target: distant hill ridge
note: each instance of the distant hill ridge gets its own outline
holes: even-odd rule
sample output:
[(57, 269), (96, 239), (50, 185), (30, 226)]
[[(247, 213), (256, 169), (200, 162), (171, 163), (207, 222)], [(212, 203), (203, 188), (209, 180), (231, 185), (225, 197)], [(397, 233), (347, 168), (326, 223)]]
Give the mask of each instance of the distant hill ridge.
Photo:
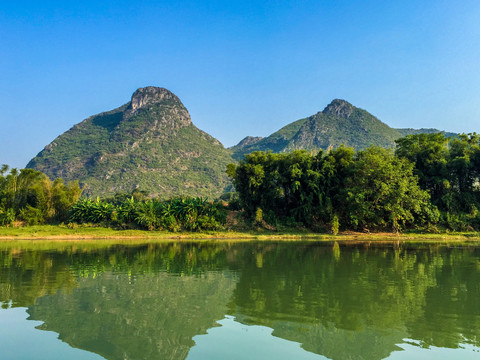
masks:
[[(393, 129), (368, 112), (354, 106), (345, 100), (335, 99), (320, 112), (308, 117), (292, 122), (269, 136), (264, 138), (250, 136), (245, 138), (236, 145), (230, 148), (233, 152), (233, 158), (239, 159), (246, 154), (255, 151), (262, 151), (285, 152), (298, 149), (316, 150), (321, 149), (335, 148), (341, 145), (350, 146), (358, 150), (374, 145), (385, 147), (393, 147), (396, 139), (410, 134), (442, 132), (436, 129)], [(444, 133), (448, 136), (456, 136), (452, 133)]]

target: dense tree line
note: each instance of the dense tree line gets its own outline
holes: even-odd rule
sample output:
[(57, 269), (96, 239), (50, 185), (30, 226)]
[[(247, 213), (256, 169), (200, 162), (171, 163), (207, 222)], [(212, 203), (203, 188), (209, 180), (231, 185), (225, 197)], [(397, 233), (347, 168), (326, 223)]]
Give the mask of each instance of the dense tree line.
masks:
[(471, 228), (480, 229), (480, 218), (477, 213), (480, 208), (480, 136), (474, 133), (460, 135), (456, 138), (450, 139), (441, 134), (422, 134), (408, 136), (397, 140), (396, 156), (407, 159), (415, 165), (414, 172), (418, 177), (418, 181), (421, 188), (429, 192), (433, 204), (438, 207), (442, 215), (441, 222), (453, 230), (467, 230)]
[(415, 227), (429, 227), (436, 224), (455, 230), (480, 229), (480, 219), (476, 212), (480, 205), (480, 138), (477, 134), (463, 135), (451, 140), (440, 134), (420, 134), (398, 139), (396, 151), (374, 147), (355, 153), (352, 148), (341, 147), (327, 152), (321, 150), (317, 153), (298, 151), (280, 154), (257, 152), (247, 155), (237, 164), (230, 164), (227, 171), (237, 191), (240, 204), (247, 218), (257, 222), (265, 221), (271, 224), (296, 224), (311, 228), (330, 229), (335, 233), (339, 227), (360, 230), (398, 230)]
[(217, 202), (210, 202), (203, 198), (180, 197), (164, 200), (148, 198), (148, 193), (137, 190), (129, 194), (117, 194), (110, 198), (96, 200), (85, 197), (81, 198), (82, 190), (77, 182), (64, 183), (62, 179), (51, 180), (41, 172), (30, 169), (10, 169), (5, 164), (0, 170), (0, 226), (10, 225), (16, 221), (31, 225), (54, 223), (66, 223), (72, 226), (81, 223), (99, 224), (121, 228), (138, 228), (152, 230), (156, 229), (175, 231), (185, 230), (190, 231), (219, 229), (226, 221), (226, 212), (222, 204)]
[[(398, 140), (395, 151), (376, 147), (356, 152), (351, 148), (342, 147), (329, 151), (309, 152), (300, 150), (287, 153), (255, 152), (247, 155), (237, 164), (229, 164), (227, 172), (235, 187), (239, 205), (248, 220), (265, 225), (297, 227), (301, 226), (318, 231), (327, 230), (336, 233), (340, 229), (397, 231), (407, 228), (466, 230), (480, 230), (480, 136), (476, 134), (462, 135), (452, 139), (440, 134), (420, 134), (407, 136)], [(221, 202), (209, 202), (201, 198), (181, 197), (163, 200), (149, 198), (147, 193), (137, 190), (129, 194), (118, 194), (111, 198), (99, 199), (80, 198), (82, 190), (77, 182), (64, 183), (61, 178), (52, 181), (43, 173), (29, 169), (10, 169), (5, 165), (0, 168), (0, 226), (12, 224), (16, 220), (31, 225), (49, 223), (94, 223), (123, 228), (163, 229), (174, 231), (184, 230), (188, 231), (220, 229), (225, 223), (226, 212)]]
[(70, 182), (65, 185), (62, 179), (58, 179), (51, 181), (46, 175), (41, 172), (30, 169), (23, 169), (19, 171), (14, 168), (9, 171), (8, 166), (2, 165), (0, 172), (0, 226), (11, 224), (16, 220), (24, 221), (30, 225), (41, 224), (49, 222), (57, 222), (66, 221), (71, 207), (80, 197), (82, 191), (77, 182)]
[(269, 223), (297, 223), (309, 227), (341, 226), (354, 229), (383, 228), (396, 230), (418, 223), (437, 222), (439, 212), (430, 204), (428, 193), (420, 188), (413, 172), (413, 165), (409, 161), (395, 156), (391, 150), (375, 147), (357, 153), (351, 148), (340, 147), (327, 153), (323, 151), (314, 154), (304, 151), (298, 151), (280, 154), (257, 152), (248, 155), (236, 165), (229, 165), (228, 172), (238, 193), (239, 199), (247, 217), (260, 221), (264, 220)]

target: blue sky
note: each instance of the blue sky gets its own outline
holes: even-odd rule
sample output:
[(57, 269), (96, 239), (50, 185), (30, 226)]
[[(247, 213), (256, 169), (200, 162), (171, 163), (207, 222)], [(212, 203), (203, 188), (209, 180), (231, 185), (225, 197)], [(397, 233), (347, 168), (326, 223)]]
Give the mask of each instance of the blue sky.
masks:
[(194, 124), (217, 138), (226, 146), (232, 146), (247, 135), (266, 136), (292, 121), (321, 111), (333, 98), (341, 98), (367, 110), (392, 127), (433, 127), (456, 132), (480, 131), (480, 6), (479, 0), (445, 1), (388, 1), (159, 1), (18, 1), (3, 2), (0, 11), (0, 164), (22, 167), (57, 136), (88, 116), (117, 107), (127, 102), (136, 88), (150, 85), (165, 87), (177, 94), (190, 112)]

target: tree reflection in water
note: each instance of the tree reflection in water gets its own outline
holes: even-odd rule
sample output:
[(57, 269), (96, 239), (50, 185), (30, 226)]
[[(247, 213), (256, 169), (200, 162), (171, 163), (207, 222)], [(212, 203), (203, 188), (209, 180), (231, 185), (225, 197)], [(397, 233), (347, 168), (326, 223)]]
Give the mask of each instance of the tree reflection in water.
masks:
[(57, 332), (60, 339), (75, 347), (97, 353), (108, 359), (143, 358), (185, 359), (194, 343), (194, 336), (204, 334), (228, 314), (244, 325), (260, 325), (273, 329), (273, 336), (298, 343), (307, 351), (334, 359), (383, 359), (399, 349), (405, 339), (413, 339), (414, 346), (427, 348), (431, 346), (456, 349), (463, 343), (479, 347), (480, 337), (480, 248), (469, 246), (454, 248), (438, 245), (385, 245), (367, 246), (360, 244), (351, 246), (313, 243), (203, 243), (169, 243), (142, 245), (86, 246), (75, 244), (65, 245), (53, 244), (51, 248), (36, 249), (7, 246), (0, 248), (0, 301), (6, 306), (27, 306), (31, 319), (44, 321), (40, 328)]

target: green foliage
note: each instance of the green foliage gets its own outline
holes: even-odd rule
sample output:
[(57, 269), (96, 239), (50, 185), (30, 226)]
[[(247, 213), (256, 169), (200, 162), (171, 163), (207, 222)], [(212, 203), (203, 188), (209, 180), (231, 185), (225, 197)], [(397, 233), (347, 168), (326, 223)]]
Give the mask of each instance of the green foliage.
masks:
[(55, 211), (55, 220), (64, 222), (63, 221), (67, 220), (69, 211), (73, 204), (77, 202), (81, 195), (82, 191), (78, 184), (78, 181), (69, 182), (66, 186), (63, 181), (60, 177), (53, 182), (52, 191), (52, 205)]
[(29, 225), (36, 225), (43, 224), (45, 221), (42, 211), (29, 205), (28, 205), (20, 210), (19, 219), (24, 221)]
[(396, 231), (416, 227), (431, 228), (438, 224), (452, 230), (467, 230), (480, 229), (480, 218), (477, 213), (480, 206), (480, 136), (476, 134), (460, 135), (455, 138), (448, 138), (442, 133), (411, 135), (398, 140), (395, 152), (377, 147), (371, 147), (356, 154), (352, 148), (340, 147), (328, 152), (309, 153), (305, 151), (296, 151), (280, 154), (256, 152), (247, 155), (237, 164), (230, 164), (226, 170), (238, 193), (239, 204), (248, 218), (254, 221), (257, 217), (256, 209), (263, 209), (263, 219), (275, 226), (295, 222), (313, 229), (333, 231), (332, 220), (336, 216), (343, 227), (360, 230), (378, 229)]
[(10, 225), (14, 222), (15, 218), (15, 213), (13, 209), (4, 209), (0, 208), (0, 226), (3, 226)]
[(57, 221), (64, 221), (72, 204), (78, 200), (82, 191), (77, 182), (71, 182), (65, 185), (62, 179), (58, 179), (52, 182), (44, 173), (30, 169), (23, 169), (19, 171), (12, 168), (8, 174), (9, 166), (3, 165), (0, 171), (0, 209), (2, 209), (2, 216), (4, 220), (0, 220), (0, 225), (10, 224), (17, 218), (31, 225)]
[(419, 178), (419, 183), (421, 187), (429, 192), (433, 202), (442, 212), (441, 223), (451, 230), (473, 228), (480, 229), (476, 219), (476, 209), (480, 208), (480, 136), (475, 133), (467, 135), (462, 133), (455, 138), (449, 138), (442, 134), (429, 134), (411, 135), (397, 141), (396, 155), (414, 162), (414, 172)]
[(136, 214), (134, 222), (138, 225), (149, 230), (153, 230), (160, 227), (160, 217), (159, 217), (162, 206), (158, 201), (153, 200), (149, 200), (143, 203), (139, 203), (136, 210)]
[(339, 219), (337, 215), (334, 215), (334, 216), (331, 223), (331, 230), (333, 235), (337, 235), (339, 231), (340, 226)]
[(168, 200), (152, 199), (137, 201), (132, 197), (117, 205), (113, 204), (107, 200), (99, 200), (93, 201), (87, 198), (82, 199), (72, 206), (69, 216), (69, 221), (75, 223), (102, 223), (113, 226), (134, 227), (150, 230), (189, 231), (216, 230), (221, 228), (226, 223), (226, 211), (221, 203), (213, 203), (201, 198), (180, 197)]
[(112, 219), (114, 208), (112, 204), (102, 201), (98, 198), (94, 201), (90, 199), (86, 198), (82, 198), (76, 203), (72, 206), (70, 210), (68, 219), (72, 222), (83, 223), (99, 223), (108, 221)]
[(126, 199), (116, 206), (117, 220), (121, 223), (130, 223), (134, 222), (135, 219), (137, 214), (137, 205), (136, 207), (137, 202), (135, 200), (133, 196), (131, 197), (132, 198)]
[(439, 133), (428, 134), (410, 135), (397, 140), (396, 156), (405, 158), (412, 162), (415, 166), (414, 173), (418, 176), (420, 186), (429, 192), (432, 198), (432, 202), (438, 206), (441, 206), (441, 199), (445, 194), (449, 186), (449, 181), (445, 181), (448, 173), (447, 165), (448, 159), (448, 139), (443, 135)]
[(321, 151), (316, 154), (312, 154), (305, 151), (294, 151), (290, 153), (280, 154), (257, 152), (248, 155), (236, 165), (232, 164), (226, 170), (238, 193), (239, 201), (248, 218), (255, 219), (257, 208), (262, 209), (265, 216), (265, 220), (270, 222), (279, 220), (283, 224), (296, 222), (310, 226), (316, 222), (329, 223), (333, 216), (335, 209), (344, 196), (343, 184), (349, 173), (354, 151), (347, 148), (341, 147), (327, 154)]
[(330, 226), (332, 231), (337, 232), (340, 222), (348, 227), (357, 229), (372, 228), (399, 230), (404, 227), (438, 221), (438, 211), (430, 204), (428, 193), (420, 189), (416, 178), (413, 174), (413, 165), (406, 160), (395, 157), (392, 151), (373, 147), (354, 155), (354, 149), (341, 147), (325, 154), (322, 150), (316, 154), (302, 151), (280, 154), (257, 152), (248, 155), (236, 165), (230, 164), (227, 171), (239, 195), (240, 202), (247, 216), (258, 223), (258, 208), (268, 215), (263, 219), (271, 222), (279, 220), (283, 224), (291, 223), (292, 219), (301, 224), (312, 228)]
[(263, 221), (263, 212), (261, 208), (257, 208), (256, 212), (255, 213), (255, 221), (257, 224), (261, 224)]
[(353, 167), (353, 175), (350, 179), (347, 187), (348, 193), (346, 200), (349, 215), (348, 220), (352, 227), (360, 229), (372, 227), (397, 231), (408, 226), (421, 225), (438, 222), (438, 210), (431, 206), (428, 193), (419, 187), (417, 177), (413, 175), (413, 165), (405, 159), (396, 158), (391, 151), (376, 147), (372, 147), (364, 151), (360, 151), (357, 155)]
[[(241, 210), (240, 202), (238, 197), (238, 193), (231, 191), (232, 192), (227, 192), (221, 195), (219, 199), (220, 200), (226, 202), (229, 209), (235, 211)], [(228, 166), (232, 165), (234, 164), (228, 164), (230, 165)]]

